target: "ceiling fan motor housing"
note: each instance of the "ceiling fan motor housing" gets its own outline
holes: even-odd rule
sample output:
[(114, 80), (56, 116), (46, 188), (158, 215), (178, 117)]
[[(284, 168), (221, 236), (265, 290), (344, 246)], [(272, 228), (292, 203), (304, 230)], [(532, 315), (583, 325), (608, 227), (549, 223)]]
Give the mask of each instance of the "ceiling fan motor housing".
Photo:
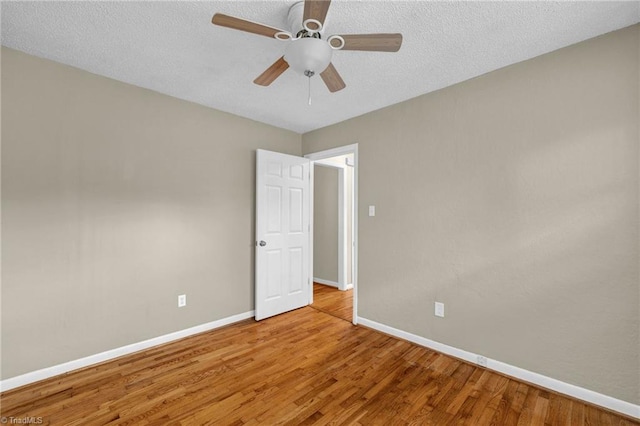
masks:
[(304, 1), (300, 1), (295, 3), (290, 7), (287, 18), (287, 21), (291, 34), (295, 37), (303, 31), (302, 37), (312, 37), (321, 38), (320, 35), (324, 34), (324, 29), (326, 25), (327, 19), (322, 23), (313, 19), (309, 20), (306, 24), (303, 22), (304, 10)]

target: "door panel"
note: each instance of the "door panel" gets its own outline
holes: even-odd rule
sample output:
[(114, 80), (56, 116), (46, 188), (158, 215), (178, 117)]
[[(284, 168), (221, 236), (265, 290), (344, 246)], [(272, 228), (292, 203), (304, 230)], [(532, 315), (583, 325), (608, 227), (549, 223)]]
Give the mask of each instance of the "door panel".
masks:
[(300, 293), (303, 289), (304, 280), (302, 267), (303, 261), (302, 257), (303, 253), (302, 247), (293, 247), (289, 249), (290, 269), (290, 284), (289, 295)]
[(310, 286), (309, 265), (310, 258), (309, 247), (310, 200), (309, 196), (309, 159), (262, 150), (257, 150), (256, 185), (256, 321), (304, 306), (309, 303)]

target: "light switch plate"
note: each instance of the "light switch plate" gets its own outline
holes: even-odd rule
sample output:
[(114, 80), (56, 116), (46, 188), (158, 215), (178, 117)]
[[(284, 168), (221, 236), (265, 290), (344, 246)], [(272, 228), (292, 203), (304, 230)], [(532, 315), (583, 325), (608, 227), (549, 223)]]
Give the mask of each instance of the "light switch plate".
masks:
[(444, 303), (439, 302), (435, 302), (435, 313), (434, 311), (435, 316), (442, 317), (444, 317)]
[(369, 217), (374, 217), (375, 215), (375, 206), (370, 204), (368, 212)]

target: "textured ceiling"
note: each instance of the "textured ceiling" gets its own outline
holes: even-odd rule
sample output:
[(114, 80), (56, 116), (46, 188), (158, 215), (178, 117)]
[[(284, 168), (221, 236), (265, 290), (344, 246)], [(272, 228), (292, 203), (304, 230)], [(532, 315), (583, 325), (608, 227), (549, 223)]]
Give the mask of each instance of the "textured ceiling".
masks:
[(296, 1), (267, 1), (153, 2), (2, 2), (2, 45), (67, 64), (101, 75), (301, 133), (325, 126), (387, 106), (589, 38), (640, 22), (640, 2), (440, 2), (418, 1), (333, 1), (326, 22), (326, 35), (379, 32), (402, 32), (404, 37), (403, 47), (396, 53), (336, 51), (332, 60), (348, 87), (332, 95), (317, 76), (312, 79), (313, 105), (307, 106), (307, 78), (289, 70), (268, 87), (257, 86), (251, 81), (282, 55), (288, 43), (212, 25), (211, 16), (219, 12), (285, 29), (288, 8)]

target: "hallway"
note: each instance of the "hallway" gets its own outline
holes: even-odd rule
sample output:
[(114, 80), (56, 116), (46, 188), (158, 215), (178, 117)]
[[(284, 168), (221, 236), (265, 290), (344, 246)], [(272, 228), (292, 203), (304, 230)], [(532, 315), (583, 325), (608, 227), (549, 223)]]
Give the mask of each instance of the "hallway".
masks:
[(314, 299), (314, 303), (310, 306), (320, 311), (350, 322), (353, 320), (353, 290), (341, 291), (334, 287), (320, 284), (313, 282)]

